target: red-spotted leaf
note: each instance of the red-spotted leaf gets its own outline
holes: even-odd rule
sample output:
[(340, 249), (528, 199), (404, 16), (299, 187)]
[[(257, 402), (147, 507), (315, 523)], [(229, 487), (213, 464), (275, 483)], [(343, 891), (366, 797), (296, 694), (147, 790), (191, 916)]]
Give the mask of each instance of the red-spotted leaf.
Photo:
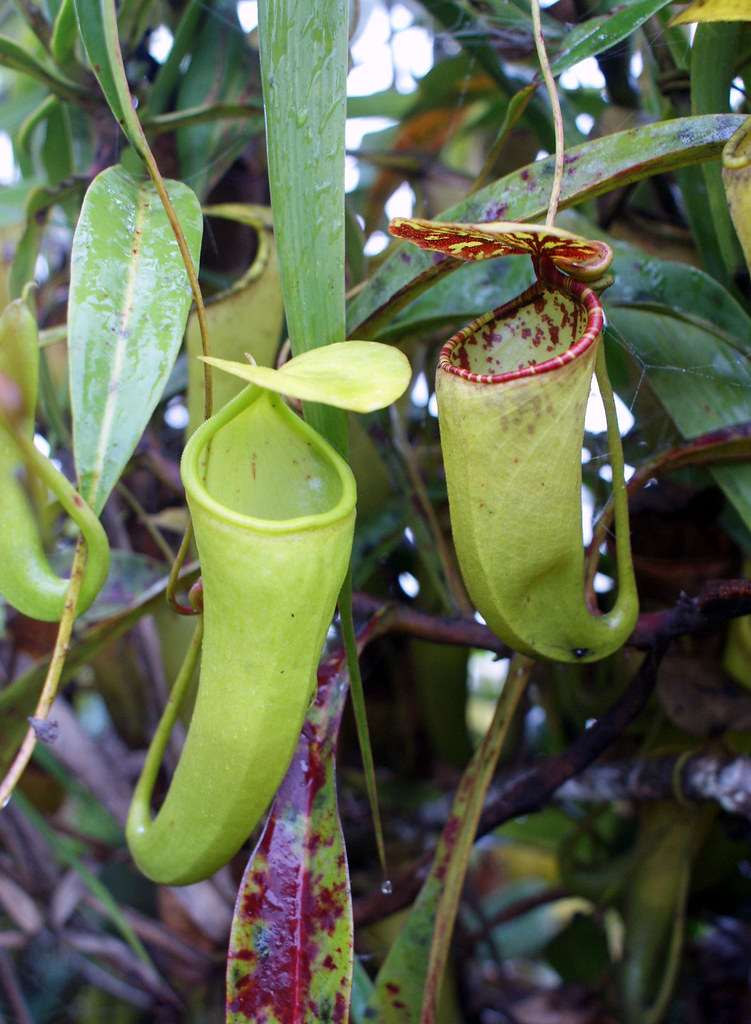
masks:
[(499, 221), (475, 224), (397, 218), (391, 221), (389, 228), (391, 234), (409, 240), (421, 248), (441, 252), (456, 259), (477, 261), (507, 255), (529, 254), (534, 259), (547, 256), (562, 271), (582, 280), (593, 280), (601, 276), (609, 267), (613, 257), (612, 250), (605, 242), (586, 240), (566, 230), (550, 226)]
[[(237, 900), (230, 940), (227, 975), (227, 1024), (346, 1024), (349, 1012), (353, 958), (351, 898), (346, 858), (336, 802), (335, 759), (338, 730), (348, 688), (348, 668), (340, 649), (319, 668), (317, 697), (309, 712), (293, 759), (275, 800), (267, 824), (245, 872)], [(376, 625), (373, 618), (358, 639), (363, 644)]]

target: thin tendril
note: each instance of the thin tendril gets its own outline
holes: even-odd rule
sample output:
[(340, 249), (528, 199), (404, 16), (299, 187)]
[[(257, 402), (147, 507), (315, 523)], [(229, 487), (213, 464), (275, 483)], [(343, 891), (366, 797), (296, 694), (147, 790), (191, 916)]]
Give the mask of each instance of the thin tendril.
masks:
[(563, 119), (555, 81), (547, 54), (541, 22), (540, 0), (531, 0), (531, 8), (536, 49), (543, 77), (548, 91), (554, 123), (555, 141), (555, 167), (554, 176), (546, 219), (546, 226), (554, 226), (562, 188), (564, 149)]

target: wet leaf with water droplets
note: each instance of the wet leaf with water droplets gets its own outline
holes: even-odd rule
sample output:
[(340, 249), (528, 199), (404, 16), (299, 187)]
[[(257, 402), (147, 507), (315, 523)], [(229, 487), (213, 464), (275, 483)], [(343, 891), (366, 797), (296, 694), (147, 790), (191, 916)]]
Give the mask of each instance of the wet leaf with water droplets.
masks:
[[(238, 895), (230, 940), (227, 979), (227, 1024), (317, 1024), (321, 1021), (344, 1024), (348, 1021), (353, 959), (353, 932), (350, 889), (346, 858), (336, 802), (335, 763), (337, 736), (347, 692), (348, 670), (340, 650), (319, 668), (317, 697), (309, 712), (293, 760), (276, 798), (263, 834), (247, 866)], [(375, 618), (365, 627), (364, 634), (374, 627)]]
[[(88, 188), (73, 241), (68, 314), (68, 344), (75, 459), (81, 493), (96, 513), (100, 511), (133, 452), (161, 396), (181, 344), (191, 300), (187, 276), (172, 229), (152, 182), (135, 178), (118, 165), (99, 174)], [(202, 228), (201, 208), (191, 189), (179, 182), (165, 182), (196, 265), (199, 257)]]

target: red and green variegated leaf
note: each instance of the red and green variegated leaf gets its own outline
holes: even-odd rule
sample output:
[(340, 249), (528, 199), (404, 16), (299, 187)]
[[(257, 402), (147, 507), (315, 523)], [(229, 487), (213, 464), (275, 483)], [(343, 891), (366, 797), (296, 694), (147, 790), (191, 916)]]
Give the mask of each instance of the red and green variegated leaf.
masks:
[[(335, 758), (339, 726), (348, 688), (348, 672), (343, 651), (339, 650), (319, 668), (317, 697), (309, 711), (295, 755), (277, 795), (263, 833), (245, 871), (237, 900), (230, 940), (227, 976), (227, 1024), (317, 1024), (321, 1021), (343, 1024), (348, 1020), (353, 960), (353, 939), (351, 901), (346, 856), (336, 803)], [(358, 647), (374, 634), (378, 619), (373, 617), (358, 636)]]
[(609, 267), (613, 257), (612, 251), (606, 243), (586, 240), (566, 230), (550, 226), (499, 221), (469, 224), (398, 218), (391, 221), (389, 228), (391, 234), (408, 240), (422, 248), (444, 253), (456, 259), (469, 260), (483, 260), (500, 256), (528, 253), (534, 259), (549, 257), (557, 268), (579, 279), (593, 280), (601, 276)]
[[(560, 211), (637, 180), (718, 157), (724, 144), (743, 121), (742, 115), (706, 115), (699, 117), (679, 118), (661, 123), (645, 125), (600, 139), (589, 140), (581, 146), (567, 151)], [(400, 246), (379, 268), (360, 292), (350, 300), (348, 312), (348, 333), (363, 338), (377, 338), (384, 325), (413, 300), (459, 264), (438, 259), (426, 252), (406, 251)], [(551, 178), (554, 172), (554, 156), (515, 171), (472, 195), (444, 213), (447, 220), (460, 220), (472, 223), (497, 221), (503, 218), (517, 221), (544, 217), (549, 198)]]

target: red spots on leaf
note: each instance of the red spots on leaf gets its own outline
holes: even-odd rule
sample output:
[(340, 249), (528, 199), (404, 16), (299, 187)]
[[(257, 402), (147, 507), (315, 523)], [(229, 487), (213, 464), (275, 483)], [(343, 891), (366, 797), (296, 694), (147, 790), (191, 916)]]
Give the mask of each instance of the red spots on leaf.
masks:
[(492, 203), (486, 210), (482, 220), (491, 222), (503, 220), (509, 205), (506, 203)]
[(327, 1024), (346, 1024), (348, 1018), (351, 942), (351, 909), (346, 860), (333, 797), (333, 770), (338, 727), (347, 692), (347, 677), (342, 650), (320, 669), (316, 698), (308, 714), (294, 757), (246, 874), (239, 897), (230, 946), (228, 982), (228, 1012), (255, 1024), (313, 1020)]

